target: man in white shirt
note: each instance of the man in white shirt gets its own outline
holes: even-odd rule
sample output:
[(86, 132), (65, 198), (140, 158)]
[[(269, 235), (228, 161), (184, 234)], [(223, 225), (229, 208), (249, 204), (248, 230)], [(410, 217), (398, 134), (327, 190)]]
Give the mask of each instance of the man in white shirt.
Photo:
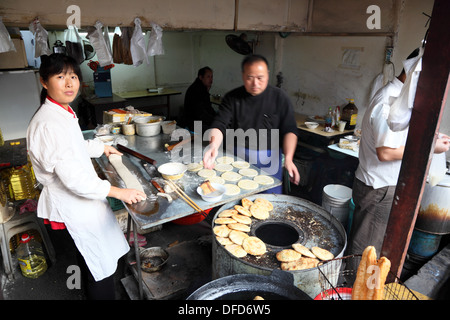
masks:
[[(371, 100), (369, 107), (365, 113), (361, 126), (362, 130), (359, 155), (360, 162), (355, 174), (355, 179), (353, 187), (353, 199), (355, 207), (352, 224), (349, 235), (348, 254), (361, 254), (367, 246), (374, 246), (379, 253), (383, 242), (398, 178), (408, 133), (408, 128), (402, 131), (392, 131), (389, 127), (387, 121), (392, 101), (400, 95), (406, 76), (404, 70), (400, 75), (378, 91)], [(437, 140), (434, 152), (439, 153), (448, 151), (449, 147), (448, 135)], [(409, 55), (408, 59), (413, 57)]]

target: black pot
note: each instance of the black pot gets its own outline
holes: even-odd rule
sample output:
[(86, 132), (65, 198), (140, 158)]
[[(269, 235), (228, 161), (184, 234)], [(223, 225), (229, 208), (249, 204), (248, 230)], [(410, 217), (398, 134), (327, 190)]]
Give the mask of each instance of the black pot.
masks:
[(266, 276), (253, 274), (239, 274), (223, 277), (205, 284), (190, 295), (186, 300), (253, 300), (257, 295), (266, 300), (312, 300), (309, 296), (297, 287), (293, 285), (294, 279), (293, 275), (287, 272), (275, 269), (270, 276)]

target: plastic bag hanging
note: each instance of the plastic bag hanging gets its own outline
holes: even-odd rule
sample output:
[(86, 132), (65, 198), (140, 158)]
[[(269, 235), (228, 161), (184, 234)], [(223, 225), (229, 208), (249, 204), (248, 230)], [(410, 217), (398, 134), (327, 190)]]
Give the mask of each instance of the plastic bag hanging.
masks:
[(80, 64), (85, 60), (83, 44), (82, 40), (75, 25), (70, 25), (69, 24), (68, 29), (65, 30), (64, 35), (67, 55), (72, 57)]
[(133, 64), (136, 67), (142, 64), (143, 61), (145, 60), (147, 64), (149, 63), (145, 48), (145, 40), (142, 31), (141, 25), (141, 21), (139, 18), (135, 18), (134, 22), (135, 24), (135, 28), (132, 35), (130, 43), (130, 47)]
[(148, 56), (162, 55), (164, 54), (164, 50), (162, 42), (163, 30), (160, 26), (154, 23), (151, 24), (152, 28), (152, 29), (150, 33), (147, 51)]
[(2, 21), (2, 17), (0, 17), (0, 53), (12, 51), (16, 51), (16, 49), (6, 28)]
[(102, 29), (103, 25), (100, 21), (96, 21), (95, 28), (91, 28), (87, 35), (87, 37), (94, 48), (96, 52), (100, 67), (104, 67), (113, 63), (111, 49), (109, 45), (109, 38), (107, 44)]
[(422, 57), (425, 49), (422, 46), (419, 50), (418, 56), (404, 61), (403, 64), (406, 75), (406, 78), (399, 96), (390, 104), (391, 106), (387, 121), (389, 128), (393, 131), (401, 131), (408, 128), (414, 103), (417, 84), (422, 67)]
[(33, 57), (38, 58), (43, 55), (50, 55), (51, 51), (48, 45), (48, 32), (43, 28), (38, 19), (35, 19), (34, 21), (30, 23), (29, 28), (29, 29), (33, 34), (35, 38), (35, 53)]

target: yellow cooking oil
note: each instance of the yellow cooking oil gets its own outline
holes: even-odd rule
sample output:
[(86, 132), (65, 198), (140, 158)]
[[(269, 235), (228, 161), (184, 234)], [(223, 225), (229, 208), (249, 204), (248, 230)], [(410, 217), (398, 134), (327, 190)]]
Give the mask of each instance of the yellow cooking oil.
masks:
[(10, 193), (14, 200), (17, 201), (27, 199), (36, 199), (37, 193), (35, 188), (34, 177), (34, 173), (30, 170), (30, 166), (28, 164), (23, 166), (11, 168), (10, 173), (9, 183)]
[(36, 241), (26, 233), (21, 236), (20, 244), (17, 249), (17, 256), (20, 267), (22, 273), (24, 277), (35, 279), (44, 274), (47, 269), (47, 263), (43, 251), (42, 247), (39, 242)]

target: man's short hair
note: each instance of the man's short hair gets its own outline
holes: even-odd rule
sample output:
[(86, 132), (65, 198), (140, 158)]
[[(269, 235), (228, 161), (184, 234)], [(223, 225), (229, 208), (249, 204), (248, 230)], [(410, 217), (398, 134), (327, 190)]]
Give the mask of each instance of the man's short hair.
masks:
[(198, 78), (200, 76), (204, 76), (207, 71), (209, 71), (213, 72), (213, 71), (210, 67), (206, 66), (198, 70), (198, 75), (197, 73)]
[(244, 67), (247, 65), (250, 65), (256, 62), (264, 62), (269, 70), (268, 60), (267, 62), (267, 60), (264, 56), (256, 54), (252, 54), (245, 57), (242, 62), (241, 67), (242, 72), (244, 71)]

